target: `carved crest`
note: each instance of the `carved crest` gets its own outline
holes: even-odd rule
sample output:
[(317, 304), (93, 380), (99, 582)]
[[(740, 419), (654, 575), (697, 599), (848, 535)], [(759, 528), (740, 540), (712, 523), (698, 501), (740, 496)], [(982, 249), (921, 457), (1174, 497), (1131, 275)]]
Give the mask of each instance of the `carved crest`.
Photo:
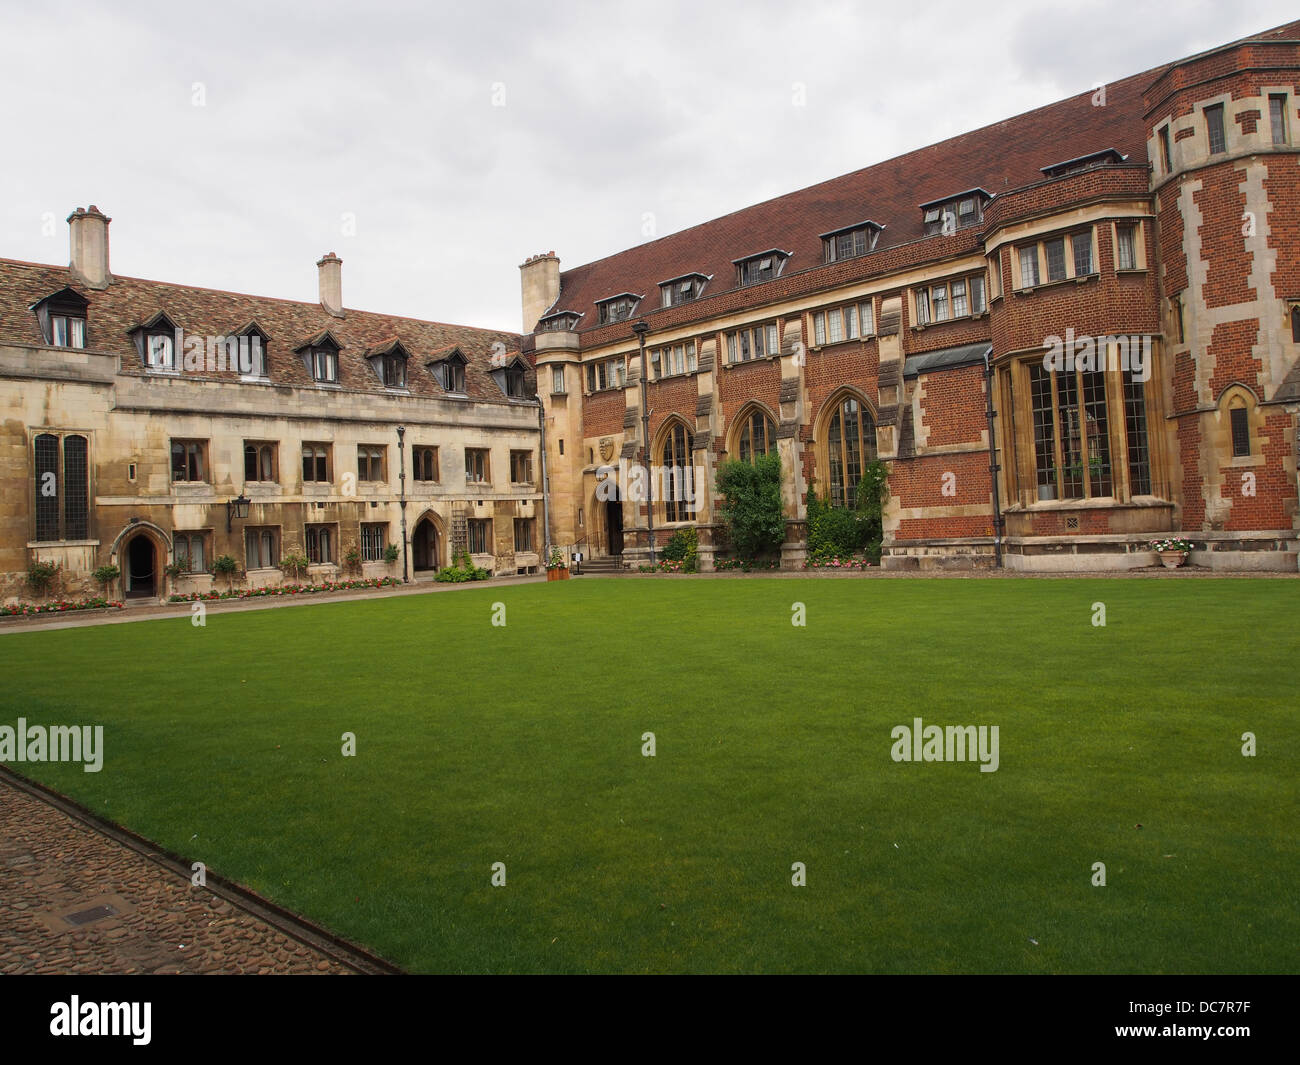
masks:
[(614, 442), (612, 437), (606, 437), (601, 439), (600, 444), (600, 454), (603, 461), (608, 462), (611, 460), (614, 454)]

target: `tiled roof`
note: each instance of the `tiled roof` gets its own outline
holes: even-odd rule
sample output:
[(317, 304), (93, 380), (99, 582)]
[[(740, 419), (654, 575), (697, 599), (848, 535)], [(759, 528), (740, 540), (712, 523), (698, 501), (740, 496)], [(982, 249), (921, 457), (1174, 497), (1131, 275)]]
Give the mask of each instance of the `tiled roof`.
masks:
[[(956, 196), (964, 190), (982, 188), (995, 195), (1043, 180), (1042, 167), (1109, 149), (1118, 150), (1130, 163), (1147, 164), (1142, 93), (1170, 64), (1106, 84), (1105, 105), (1093, 106), (1093, 90), (739, 211), (561, 273), (559, 307), (584, 311), (617, 292), (646, 292), (639, 314), (649, 317), (660, 311), (659, 282), (692, 272), (715, 275), (700, 305), (700, 316), (707, 314), (708, 299), (737, 290), (734, 262), (763, 248), (779, 247), (793, 252), (782, 277), (824, 267), (821, 236), (867, 218), (885, 226), (874, 251), (864, 258), (867, 262), (887, 249), (924, 239), (922, 204)], [(1299, 22), (1246, 39), (1293, 37), (1300, 34)], [(581, 333), (600, 327), (593, 313), (578, 327)], [(953, 239), (934, 235), (936, 254), (951, 248), (939, 242)], [(750, 286), (758, 298), (767, 282)]]
[[(188, 336), (236, 336), (253, 322), (267, 335), (268, 373), (271, 383), (317, 388), (296, 350), (329, 334), (339, 342), (339, 385), (345, 390), (380, 392), (386, 391), (366, 356), (390, 350), (397, 342), (410, 356), (407, 372), (409, 392), (420, 397), (445, 395), (425, 363), (455, 348), (467, 358), (466, 385), (470, 399), (509, 403), (490, 375), (493, 344), (503, 344), (507, 352), (518, 352), (521, 338), (514, 334), (346, 309), (344, 318), (333, 316), (318, 304), (252, 296), (118, 276), (105, 290), (92, 290), (73, 278), (68, 268), (0, 259), (0, 344), (44, 345), (33, 303), (68, 286), (88, 300), (87, 348), (120, 355), (122, 374), (146, 376), (140, 357), (129, 332), (163, 313)], [(195, 377), (236, 378), (238, 371), (206, 372)], [(531, 393), (533, 371), (529, 368), (528, 388)]]

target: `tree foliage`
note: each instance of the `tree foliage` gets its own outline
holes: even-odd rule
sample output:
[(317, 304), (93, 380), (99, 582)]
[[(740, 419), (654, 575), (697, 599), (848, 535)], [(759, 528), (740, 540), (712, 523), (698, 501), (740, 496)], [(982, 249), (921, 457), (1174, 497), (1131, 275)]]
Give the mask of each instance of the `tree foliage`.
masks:
[(718, 508), (719, 517), (727, 524), (731, 541), (739, 557), (750, 559), (779, 548), (785, 537), (785, 522), (781, 499), (781, 465), (779, 455), (772, 451), (755, 459), (752, 463), (735, 460), (724, 463), (717, 473), (717, 491), (724, 498)]

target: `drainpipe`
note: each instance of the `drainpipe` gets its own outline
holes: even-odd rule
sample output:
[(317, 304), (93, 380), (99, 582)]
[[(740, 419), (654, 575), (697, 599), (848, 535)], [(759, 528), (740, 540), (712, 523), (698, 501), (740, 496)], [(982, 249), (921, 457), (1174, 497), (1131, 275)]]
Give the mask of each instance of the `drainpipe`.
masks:
[(538, 409), (540, 472), (542, 483), (542, 494), (544, 537), (543, 565), (549, 561), (549, 557), (551, 545), (551, 536), (549, 522), (549, 487), (544, 417), (544, 408), (540, 391), (535, 397)]
[(648, 376), (645, 338), (650, 326), (642, 319), (634, 323), (632, 328), (639, 341), (640, 363), (640, 389), (643, 453), (645, 457), (645, 474), (648, 480), (646, 505), (649, 551), (649, 563), (653, 568), (656, 564), (655, 538), (653, 513), (654, 505), (653, 492), (649, 490), (653, 479), (651, 474), (653, 460), (651, 454), (650, 429), (650, 412), (648, 406)]
[(992, 497), (994, 513), (995, 568), (1002, 568), (1002, 534), (1004, 523), (1000, 508), (998, 473), (1000, 469), (997, 458), (994, 422), (996, 415), (993, 402), (993, 375), (989, 357), (991, 349), (984, 356), (984, 363), (986, 394), (986, 416), (989, 441), (989, 468), (991, 475)]
[(405, 482), (406, 478), (404, 460), (404, 442), (405, 426), (398, 426), (397, 430), (399, 445), (399, 481), (400, 485), (401, 531), (403, 546), (403, 583), (409, 583), (408, 544), (406, 514)]

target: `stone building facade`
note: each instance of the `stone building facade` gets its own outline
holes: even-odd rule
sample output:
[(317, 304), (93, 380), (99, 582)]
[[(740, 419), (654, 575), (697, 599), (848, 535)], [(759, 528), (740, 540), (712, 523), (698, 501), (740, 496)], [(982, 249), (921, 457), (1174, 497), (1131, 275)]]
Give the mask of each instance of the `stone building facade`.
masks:
[[(1196, 544), (1191, 561), (1217, 568), (1295, 569), (1298, 549), (1297, 440), (1300, 388), (1300, 22), (1143, 73), (567, 271), (551, 251), (522, 264), (523, 334), (446, 325), (344, 309), (339, 257), (321, 257), (319, 303), (300, 303), (113, 276), (109, 264), (109, 219), (93, 207), (71, 215), (69, 267), (0, 260), (0, 600), (29, 599), (32, 562), (59, 564), (58, 595), (92, 593), (97, 566), (119, 565), (118, 594), (149, 597), (212, 588), (217, 557), (236, 559), (236, 585), (277, 584), (286, 554), (309, 557), (308, 579), (388, 575), (426, 580), (463, 551), (497, 575), (539, 568), (549, 544), (634, 565), (678, 528), (698, 529), (702, 569), (728, 550), (713, 487), (718, 463), (775, 450), (783, 460), (784, 566), (804, 562), (809, 486), (835, 505), (851, 505), (863, 464), (878, 457), (889, 466), (883, 565), (895, 568), (999, 565), (1024, 570), (1122, 569), (1151, 564), (1150, 538), (1180, 532)], [(679, 476), (644, 503), (623, 483), (635, 466)]]
[(69, 217), (72, 254), (68, 268), (0, 260), (0, 384), (5, 410), (0, 442), (0, 600), (33, 599), (27, 571), (33, 562), (56, 563), (60, 572), (49, 594), (71, 598), (100, 592), (94, 569), (110, 563), (122, 571), (109, 594), (147, 597), (224, 588), (227, 578), (211, 571), (220, 555), (236, 560), (235, 588), (281, 584), (285, 556), (306, 556), (311, 582), (382, 576), (428, 579), (462, 552), (497, 575), (533, 571), (543, 564), (544, 514), (540, 415), (531, 365), (520, 354), (520, 336), (344, 309), (340, 260), (331, 253), (319, 260), (320, 303), (306, 304), (113, 276), (109, 267), (109, 219), (92, 206)]
[[(1029, 570), (1117, 569), (1151, 564), (1150, 538), (1181, 531), (1196, 543), (1191, 561), (1218, 568), (1296, 569), (1297, 536), (1296, 417), (1300, 407), (1300, 22), (1209, 51), (564, 272), (553, 251), (522, 264), (524, 350), (536, 366), (546, 425), (555, 539), (631, 563), (647, 558), (651, 516), (657, 544), (687, 525), (698, 529), (704, 569), (726, 548), (712, 487), (718, 462), (775, 449), (783, 460), (787, 566), (799, 566), (805, 554), (807, 488), (847, 505), (864, 461), (878, 457), (890, 466), (883, 563), (895, 568), (993, 565)], [(598, 486), (620, 462), (695, 470), (692, 508), (673, 498), (608, 500)], [(644, 323), (648, 382), (642, 399), (639, 323)]]

